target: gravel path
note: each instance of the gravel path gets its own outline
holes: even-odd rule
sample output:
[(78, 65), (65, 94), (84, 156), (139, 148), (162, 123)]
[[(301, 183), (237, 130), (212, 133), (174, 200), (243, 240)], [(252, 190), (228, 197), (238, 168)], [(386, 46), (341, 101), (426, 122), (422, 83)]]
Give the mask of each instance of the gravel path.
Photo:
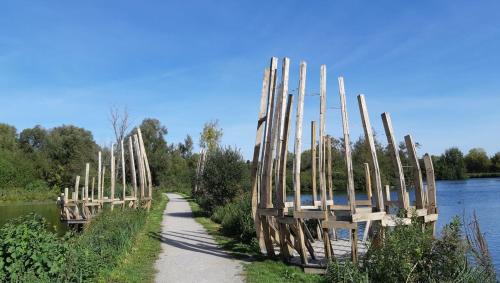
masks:
[(234, 259), (224, 251), (219, 248), (214, 240), (199, 223), (194, 220), (189, 204), (180, 195), (174, 194), (167, 194), (169, 199), (162, 221), (162, 232), (156, 236), (162, 243), (162, 251), (155, 265), (158, 272), (155, 281), (160, 282), (172, 283), (177, 282), (243, 282), (242, 269), (242, 265), (240, 261)]

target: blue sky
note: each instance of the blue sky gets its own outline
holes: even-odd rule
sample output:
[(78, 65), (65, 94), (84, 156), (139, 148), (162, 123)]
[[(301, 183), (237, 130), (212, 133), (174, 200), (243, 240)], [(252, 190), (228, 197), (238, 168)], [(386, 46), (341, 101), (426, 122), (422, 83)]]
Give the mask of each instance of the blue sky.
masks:
[[(91, 130), (99, 144), (112, 142), (113, 136), (108, 117), (110, 106), (127, 107), (134, 125), (146, 117), (158, 118), (168, 129), (167, 141), (180, 142), (190, 133), (197, 143), (203, 122), (218, 118), (224, 130), (223, 144), (239, 146), (248, 159), (253, 147), (262, 76), (271, 56), (291, 57), (291, 90), (297, 87), (298, 64), (302, 59), (308, 62), (307, 93), (316, 93), (319, 89), (319, 67), (326, 63), (328, 70), (328, 132), (336, 137), (341, 135), (337, 76), (344, 75), (353, 140), (363, 133), (355, 95), (365, 93), (373, 126), (380, 139), (385, 142), (380, 116), (383, 111), (391, 112), (397, 140), (402, 141), (405, 134), (410, 133), (422, 146), (418, 153), (438, 154), (451, 145), (466, 151), (473, 147), (483, 147), (491, 154), (500, 150), (500, 17), (500, 1), (150, 1), (15, 1), (0, 2), (0, 121), (15, 125), (18, 130), (40, 124), (48, 128), (64, 124), (74, 124)], [(304, 133), (309, 133), (309, 120), (318, 119), (319, 97), (306, 97)], [(306, 137), (304, 148), (310, 146)]]

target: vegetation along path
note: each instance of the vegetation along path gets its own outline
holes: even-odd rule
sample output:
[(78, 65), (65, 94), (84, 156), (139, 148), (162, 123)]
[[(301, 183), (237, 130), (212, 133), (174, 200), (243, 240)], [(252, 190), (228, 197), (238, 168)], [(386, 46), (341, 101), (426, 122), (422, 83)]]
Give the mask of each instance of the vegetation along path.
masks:
[(156, 277), (156, 282), (242, 282), (243, 278), (242, 274), (243, 270), (241, 262), (232, 258), (231, 256), (218, 247), (215, 241), (200, 224), (195, 221), (188, 202), (179, 195), (175, 194), (168, 194), (169, 201), (163, 217), (162, 228), (162, 232), (158, 237), (162, 243), (162, 251), (159, 258), (156, 263), (156, 269), (159, 271)]

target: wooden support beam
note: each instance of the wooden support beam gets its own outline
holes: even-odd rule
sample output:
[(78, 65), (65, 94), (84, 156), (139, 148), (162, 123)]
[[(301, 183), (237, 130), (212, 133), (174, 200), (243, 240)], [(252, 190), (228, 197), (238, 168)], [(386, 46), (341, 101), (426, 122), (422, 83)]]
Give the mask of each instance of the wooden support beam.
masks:
[(317, 185), (316, 181), (317, 181), (316, 169), (317, 161), (318, 161), (316, 155), (316, 121), (311, 121), (311, 174), (312, 186), (313, 204), (315, 201), (319, 201), (317, 194)]
[(84, 190), (85, 194), (84, 193), (85, 202), (88, 202), (88, 198), (89, 182), (89, 174), (90, 164), (88, 163), (86, 163), (85, 176)]
[(145, 186), (144, 165), (138, 139), (137, 135), (138, 134), (134, 135), (134, 143), (135, 151), (137, 159), (137, 163), (139, 168), (139, 174), (140, 192), (140, 199), (143, 200), (145, 196), (144, 197)]
[(375, 144), (373, 132), (365, 99), (364, 95), (360, 94), (362, 95), (358, 95), (358, 104), (360, 111), (363, 127), (365, 135), (365, 140), (370, 150), (370, 156), (371, 168), (373, 173), (372, 175), (375, 181), (375, 200), (376, 208), (380, 211), (384, 211), (383, 195), (383, 191), (379, 166), (377, 154), (377, 150)]
[(372, 193), (371, 180), (369, 164), (368, 163), (364, 163), (365, 181), (365, 186), (368, 199), (371, 201), (372, 197)]
[[(296, 115), (295, 140), (294, 147), (294, 161), (293, 165), (294, 181), (294, 211), (301, 211), (301, 205), (300, 171), (301, 167), (301, 145), (302, 133), (303, 111), (306, 80), (306, 71), (307, 65), (303, 60), (300, 64), (299, 82), (298, 93), (298, 99)], [(301, 258), (302, 264), (307, 264), (308, 262), (305, 245), (304, 236), (301, 225), (301, 219), (296, 220), (297, 233), (296, 237), (298, 242), (299, 247), (298, 251)]]
[(325, 134), (326, 128), (325, 124), (326, 108), (326, 66), (321, 64), (320, 71), (320, 112), (319, 135), (319, 170), (320, 184), (322, 207), (323, 210), (327, 210), (327, 203), (326, 205), (327, 197), (326, 185), (325, 164)]
[(343, 76), (338, 78), (339, 85), (339, 89), (341, 109), (343, 127), (344, 147), (346, 165), (347, 173), (347, 189), (348, 197), (351, 213), (354, 214), (356, 213), (354, 180), (352, 160), (349, 129), (348, 122), (348, 116), (347, 112), (346, 103), (344, 83)]
[(111, 163), (110, 167), (111, 185), (111, 190), (110, 194), (111, 204), (111, 209), (112, 211), (114, 207), (115, 193), (115, 163), (114, 148), (114, 144), (112, 144), (111, 149)]
[(437, 204), (436, 191), (436, 187), (435, 176), (432, 159), (430, 155), (425, 153), (424, 158), (424, 163), (426, 171), (427, 195), (428, 193), (428, 204), (429, 212), (434, 213), (436, 213)]
[(327, 158), (326, 156), (327, 164), (327, 182), (329, 194), (329, 200), (333, 201), (333, 185), (332, 164), (332, 137), (331, 137), (327, 135), (326, 140), (326, 152)]
[[(255, 141), (251, 173), (252, 195), (252, 216), (254, 220), (254, 225), (256, 230), (256, 234), (261, 250), (265, 250), (265, 244), (263, 240), (262, 230), (261, 226), (260, 217), (257, 216), (257, 209), (259, 202), (259, 180), (258, 176), (260, 164), (259, 160), (262, 144), (263, 135), (267, 117), (266, 112), (267, 107), (268, 109), (269, 99), (268, 87), (270, 72), (268, 67), (264, 71), (263, 81), (261, 93), (260, 106), (257, 122), (256, 138)], [(200, 163), (201, 161), (201, 155), (200, 157)]]
[(262, 168), (262, 174), (260, 190), (260, 194), (261, 200), (260, 199), (261, 206), (270, 208), (272, 205), (272, 171), (273, 165), (272, 154), (274, 145), (273, 142), (274, 135), (273, 134), (274, 122), (275, 94), (276, 88), (277, 66), (277, 58), (273, 57), (271, 60), (269, 87), (268, 91), (269, 95), (269, 100), (266, 118), (266, 129), (265, 144)]
[(121, 158), (122, 176), (122, 201), (125, 201), (126, 193), (126, 179), (125, 160), (125, 152), (123, 139), (120, 141), (121, 145)]
[(68, 199), (69, 189), (66, 187), (64, 190), (64, 204), (67, 204), (68, 203)]
[(79, 186), (80, 176), (76, 176), (74, 189), (75, 195), (75, 200), (73, 201), (77, 202), (79, 198), (78, 199), (79, 190)]
[(398, 196), (401, 208), (408, 209), (409, 203), (407, 196), (406, 186), (402, 164), (400, 158), (398, 145), (394, 136), (391, 118), (389, 113), (385, 112), (381, 115), (388, 143), (388, 145), (393, 164), (396, 169), (396, 177), (398, 180)]
[(95, 183), (95, 177), (92, 177), (92, 181), (91, 192), (91, 199), (92, 203), (94, 201), (94, 197)]
[(284, 208), (284, 203), (286, 200), (286, 179), (286, 164), (287, 144), (285, 144), (287, 137), (284, 135), (288, 133), (288, 122), (287, 111), (290, 112), (288, 107), (290, 102), (288, 92), (289, 71), (290, 59), (285, 57), (282, 63), (282, 76), (279, 97), (280, 104), (276, 105), (279, 109), (279, 115), (277, 115), (277, 130), (276, 132), (277, 136), (276, 161), (276, 176), (275, 180), (277, 200), (276, 202), (279, 208)]
[(405, 141), (407, 150), (410, 163), (412, 167), (413, 174), (415, 187), (415, 197), (416, 205), (417, 209), (426, 208), (427, 206), (425, 202), (426, 199), (424, 194), (425, 192), (423, 183), (421, 170), (416, 151), (415, 145), (411, 136), (412, 135), (407, 135), (404, 137)]
[(102, 181), (101, 198), (101, 203), (104, 199), (104, 195), (105, 185), (105, 178), (106, 166), (104, 165), (102, 169)]
[(288, 97), (287, 102), (285, 113), (284, 128), (281, 148), (279, 170), (279, 174), (278, 195), (277, 202), (280, 208), (285, 209), (285, 203), (287, 199), (286, 182), (286, 170), (288, 149), (288, 145), (290, 126), (291, 109), (293, 104), (293, 95), (290, 94)]
[(101, 173), (102, 167), (102, 155), (100, 150), (98, 153), (98, 173), (97, 171), (98, 177), (96, 178), (98, 178), (97, 182), (98, 182), (97, 186), (98, 192), (98, 198), (99, 200), (102, 199), (102, 193), (101, 195), (102, 185)]
[(152, 177), (149, 165), (147, 154), (146, 152), (144, 143), (141, 132), (140, 127), (137, 127), (137, 132), (139, 140), (140, 150), (141, 148), (142, 153), (141, 155), (143, 159), (145, 172), (145, 176), (147, 177), (148, 193), (148, 197), (152, 198)]
[[(128, 140), (129, 154), (130, 166), (131, 170), (132, 182), (133, 187), (133, 191), (132, 193), (133, 197), (137, 198), (137, 180), (135, 164), (134, 152), (133, 145), (132, 137), (130, 136)], [(134, 208), (136, 205), (134, 201), (134, 203)]]

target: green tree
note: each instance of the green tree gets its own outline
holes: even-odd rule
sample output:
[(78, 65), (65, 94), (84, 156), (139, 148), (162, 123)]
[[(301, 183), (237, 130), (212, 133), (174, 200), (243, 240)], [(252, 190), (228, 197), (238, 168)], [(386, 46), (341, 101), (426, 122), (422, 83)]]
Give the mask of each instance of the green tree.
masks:
[(29, 153), (37, 152), (41, 150), (46, 146), (47, 140), (47, 131), (41, 125), (36, 125), (35, 127), (31, 128), (24, 129), (20, 134), (19, 139), (19, 143), (22, 150)]
[(214, 121), (205, 122), (203, 130), (200, 134), (200, 147), (207, 149), (211, 151), (215, 150), (219, 145), (221, 139), (223, 135), (223, 129), (219, 127), (218, 120), (214, 120)]
[(82, 128), (70, 125), (65, 125), (56, 127), (49, 131), (46, 148), (44, 149), (51, 164), (49, 172), (45, 172), (46, 178), (50, 185), (59, 187), (72, 186), (76, 174), (83, 174), (86, 162), (90, 162), (95, 164), (99, 147), (95, 142), (91, 132)]
[(467, 171), (467, 172), (472, 173), (483, 173), (489, 171), (491, 164), (491, 162), (484, 149), (480, 148), (472, 148), (465, 157), (465, 163)]
[(167, 143), (165, 139), (165, 135), (167, 135), (168, 131), (167, 129), (159, 120), (150, 118), (145, 118), (142, 122), (139, 127), (140, 127), (144, 143), (145, 148), (148, 158), (150, 168), (152, 176), (153, 185), (157, 186), (161, 184), (160, 178), (161, 174), (167, 170), (168, 158), (168, 152)]
[(0, 148), (10, 150), (15, 150), (17, 147), (17, 131), (15, 127), (7, 124), (1, 123), (0, 124)]
[(495, 153), (491, 158), (491, 171), (494, 172), (500, 172), (500, 152)]
[(433, 156), (433, 159), (435, 166), (436, 175), (437, 179), (455, 180), (456, 179), (466, 179), (465, 168), (465, 164), (463, 154), (457, 147), (453, 147), (446, 150), (445, 153), (438, 157)]

